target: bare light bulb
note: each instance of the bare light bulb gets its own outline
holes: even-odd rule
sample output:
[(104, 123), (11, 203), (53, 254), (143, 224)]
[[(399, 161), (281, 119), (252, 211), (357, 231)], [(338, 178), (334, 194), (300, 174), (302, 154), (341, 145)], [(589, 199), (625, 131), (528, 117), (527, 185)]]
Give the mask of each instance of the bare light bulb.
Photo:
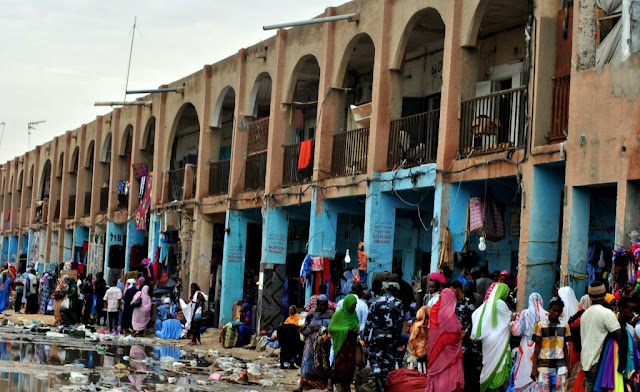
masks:
[(478, 249), (481, 251), (485, 251), (486, 249), (485, 237), (483, 236), (482, 235), (479, 239)]
[(346, 252), (344, 260), (345, 264), (349, 264), (351, 261), (351, 259), (349, 249), (347, 249)]

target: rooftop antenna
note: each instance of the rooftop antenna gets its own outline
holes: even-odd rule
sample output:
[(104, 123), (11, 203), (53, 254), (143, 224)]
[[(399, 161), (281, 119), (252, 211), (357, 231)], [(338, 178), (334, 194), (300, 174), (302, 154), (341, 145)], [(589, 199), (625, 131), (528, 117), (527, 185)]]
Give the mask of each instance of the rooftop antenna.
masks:
[(1, 127), (2, 125), (2, 130), (0, 134), (0, 146), (1, 146), (3, 134), (4, 133), (5, 125), (6, 125), (5, 122), (0, 122)]
[(39, 121), (33, 121), (28, 123), (28, 147), (27, 151), (30, 151), (30, 141), (31, 131), (36, 129), (35, 126), (36, 125), (47, 122), (45, 121), (47, 120), (43, 120)]
[(128, 62), (126, 77), (125, 85), (125, 89), (123, 101), (126, 100), (128, 86), (128, 82), (130, 73), (130, 69), (132, 57), (132, 52), (134, 43), (136, 28), (137, 16), (134, 16), (134, 21), (132, 31), (132, 37), (131, 41), (129, 57)]

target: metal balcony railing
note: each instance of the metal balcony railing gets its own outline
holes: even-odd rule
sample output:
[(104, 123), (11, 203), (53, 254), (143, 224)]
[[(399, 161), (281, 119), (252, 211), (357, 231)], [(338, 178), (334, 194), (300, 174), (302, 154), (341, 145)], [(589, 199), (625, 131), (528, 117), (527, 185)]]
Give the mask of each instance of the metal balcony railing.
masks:
[(315, 142), (311, 141), (312, 146), (310, 162), (308, 166), (302, 170), (298, 170), (298, 166), (299, 160), (301, 143), (285, 146), (284, 147), (283, 181), (283, 187), (307, 183), (311, 180), (313, 174)]
[(184, 189), (184, 185), (185, 167), (180, 169), (174, 170), (169, 171), (169, 201), (183, 200)]
[(494, 152), (523, 147), (525, 140), (526, 97), (527, 91), (526, 86), (503, 91), (467, 100), (461, 101), (460, 134), (458, 156), (463, 158), (470, 155)]
[(263, 189), (265, 185), (267, 155), (266, 151), (251, 155), (246, 158), (245, 179), (245, 191), (253, 191)]
[(261, 152), (267, 150), (268, 144), (268, 137), (269, 117), (265, 117), (251, 122), (249, 125), (248, 135), (247, 154), (251, 154)]
[(223, 195), (228, 193), (229, 184), (230, 168), (230, 160), (223, 160), (209, 163), (209, 196)]
[(333, 144), (331, 170), (331, 176), (336, 177), (340, 177), (359, 174), (367, 172), (368, 145), (370, 129), (367, 127), (336, 134), (333, 137)]
[(554, 78), (553, 79), (553, 89), (554, 93), (553, 104), (553, 116), (552, 129), (547, 138), (550, 141), (564, 140), (567, 136), (568, 128), (569, 106), (570, 86), (570, 75)]
[(388, 170), (391, 170), (400, 166), (405, 167), (415, 166), (436, 161), (438, 142), (438, 135), (440, 115), (440, 109), (434, 110), (402, 118), (391, 122), (391, 126), (389, 138), (389, 149), (387, 163)]

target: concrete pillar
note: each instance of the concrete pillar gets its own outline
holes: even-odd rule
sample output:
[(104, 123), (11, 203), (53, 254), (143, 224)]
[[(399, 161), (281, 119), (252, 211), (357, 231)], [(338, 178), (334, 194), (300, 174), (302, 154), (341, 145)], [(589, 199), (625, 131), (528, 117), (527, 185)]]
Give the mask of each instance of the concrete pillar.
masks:
[[(629, 181), (626, 186), (626, 196), (624, 222), (622, 239), (622, 243), (625, 248), (629, 247), (631, 245), (631, 241), (629, 235), (632, 231), (640, 232), (640, 181)], [(619, 191), (619, 200), (623, 193)]]
[(233, 210), (228, 210), (226, 217), (222, 267), (222, 282), (220, 304), (219, 325), (223, 325), (232, 320), (233, 305), (235, 301), (242, 300), (244, 284), (244, 272), (247, 236), (247, 227), (248, 219), (241, 211)]
[[(381, 25), (377, 30), (379, 34), (380, 47), (376, 48), (374, 58), (374, 72), (372, 98), (374, 103), (371, 118), (371, 126), (369, 140), (367, 172), (369, 173), (386, 171), (388, 151), (391, 113), (393, 97), (393, 79), (390, 67), (391, 40), (387, 39), (391, 32), (393, 20), (393, 0), (383, 0), (380, 9), (379, 21)], [(393, 236), (390, 245), (393, 247)]]
[(90, 230), (88, 247), (86, 275), (91, 274), (95, 277), (97, 273), (104, 271), (105, 257), (105, 237), (106, 227), (103, 225), (95, 225)]
[(321, 199), (317, 188), (313, 188), (312, 193), (311, 212), (309, 234), (309, 238), (308, 255), (334, 258), (336, 251), (336, 236), (338, 212), (330, 207), (331, 201)]
[(528, 215), (528, 238), (524, 238), (525, 231), (521, 230), (521, 241), (528, 241), (528, 247), (525, 264), (520, 266), (518, 277), (519, 281), (524, 278), (525, 284), (519, 286), (525, 289), (524, 299), (534, 292), (541, 294), (546, 304), (551, 299), (555, 282), (556, 264), (558, 257), (558, 244), (561, 212), (562, 194), (564, 187), (564, 168), (558, 168), (535, 166), (533, 170), (533, 181), (528, 202), (529, 208), (522, 208), (522, 216)]
[[(159, 105), (159, 114), (156, 118), (156, 125), (154, 145), (155, 151), (162, 152), (167, 150), (166, 144), (169, 143), (167, 136), (170, 132), (171, 123), (167, 129), (166, 115), (166, 109), (167, 93), (153, 94), (154, 103), (157, 100)], [(154, 178), (155, 182), (153, 183), (151, 195), (151, 208), (158, 206), (161, 202), (164, 187), (163, 184), (163, 172), (169, 167), (169, 163), (167, 162), (165, 167), (164, 157), (165, 158), (163, 153), (154, 153), (153, 156)], [(161, 88), (169, 86), (163, 85)]]
[(159, 233), (160, 225), (160, 221), (161, 215), (155, 213), (151, 213), (150, 216), (149, 232), (148, 245), (148, 258), (154, 262), (162, 262), (162, 258), (156, 261), (155, 252), (160, 243), (160, 231)]
[(229, 183), (230, 185), (228, 193), (230, 197), (235, 197), (239, 195), (244, 188), (245, 153), (247, 148), (248, 136), (248, 131), (239, 131), (237, 125), (239, 120), (244, 119), (246, 102), (245, 98), (246, 94), (246, 73), (247, 53), (247, 49), (240, 49), (237, 55), (237, 88), (235, 91), (235, 106), (233, 130), (232, 135), (232, 151), (230, 165)]
[(284, 210), (276, 208), (266, 208), (263, 213), (262, 250), (260, 269), (260, 278), (258, 292), (258, 311), (259, 329), (279, 326), (282, 321), (281, 317), (282, 311), (282, 291), (284, 286), (285, 268), (287, 253), (288, 227), (288, 216)]
[[(373, 281), (373, 273), (385, 271), (391, 272), (393, 265), (393, 254), (395, 230), (395, 212), (393, 196), (381, 192), (381, 188), (384, 186), (382, 182), (374, 181), (368, 185), (365, 205), (364, 248), (369, 260), (368, 265), (368, 272), (371, 277), (368, 281)], [(356, 250), (350, 250), (352, 260), (357, 260), (357, 255)]]
[[(112, 266), (109, 265), (110, 255), (111, 246), (116, 245), (124, 245), (125, 238), (124, 231), (124, 225), (111, 222), (107, 222), (106, 230), (105, 245), (105, 266), (104, 268), (105, 276), (109, 277), (109, 271)], [(125, 258), (125, 272), (129, 271), (128, 261), (127, 263), (128, 258)]]
[(64, 230), (63, 255), (63, 259), (59, 262), (63, 263), (72, 259), (73, 243), (73, 231), (72, 229), (71, 229)]
[(18, 259), (18, 250), (19, 240), (18, 236), (13, 235), (9, 239), (8, 261), (11, 263), (15, 263)]
[[(198, 284), (202, 291), (208, 294), (210, 287), (211, 262), (213, 243), (213, 231), (214, 223), (201, 214), (197, 206), (194, 211), (193, 232), (194, 234), (191, 246), (191, 250), (190, 273), (188, 279), (189, 284), (194, 283)], [(210, 298), (210, 302), (213, 302), (213, 298)]]
[(48, 255), (49, 268), (55, 269), (55, 267), (58, 263), (59, 258), (58, 257), (58, 251), (61, 247), (60, 245), (61, 243), (59, 234), (59, 230), (52, 230), (51, 232), (50, 251)]
[(590, 190), (578, 187), (573, 187), (569, 201), (571, 206), (569, 220), (568, 263), (564, 265), (569, 275), (569, 284), (577, 294), (586, 292), (586, 280), (576, 280), (571, 277), (575, 275), (584, 275), (586, 271), (590, 212)]
[(287, 39), (287, 31), (284, 29), (279, 29), (276, 36), (275, 48), (277, 59), (276, 71), (273, 75), (270, 105), (270, 114), (268, 140), (269, 151), (267, 157), (265, 187), (266, 193), (272, 193), (277, 191), (282, 185), (284, 163), (283, 162), (283, 153), (282, 147), (286, 141), (285, 137), (286, 132), (281, 131), (287, 129), (288, 118), (287, 111), (282, 108), (282, 98), (284, 95), (285, 83), (290, 75), (284, 75), (286, 55)]
[(27, 260), (27, 266), (30, 267), (33, 265), (34, 255), (37, 255), (39, 242), (38, 236), (39, 232), (29, 229), (27, 232), (27, 236), (28, 238), (27, 243), (28, 247), (26, 248)]
[[(431, 256), (430, 270), (433, 271), (437, 270), (441, 250), (440, 243), (440, 233), (444, 224), (441, 216), (448, 216), (449, 211), (450, 185), (443, 182), (441, 177), (436, 177), (438, 180), (435, 185), (434, 190), (434, 204), (433, 208), (435, 220), (432, 227)], [(426, 270), (421, 272), (425, 274)]]
[(200, 127), (198, 153), (198, 168), (196, 174), (196, 181), (195, 200), (201, 200), (208, 195), (208, 187), (210, 175), (210, 168), (209, 161), (211, 157), (212, 147), (211, 141), (212, 137), (211, 118), (213, 110), (209, 109), (213, 107), (212, 100), (211, 82), (212, 76), (212, 66), (207, 64), (203, 67), (203, 72), (205, 79), (201, 86), (204, 88), (204, 99), (203, 106), (205, 109), (200, 117), (201, 123)]

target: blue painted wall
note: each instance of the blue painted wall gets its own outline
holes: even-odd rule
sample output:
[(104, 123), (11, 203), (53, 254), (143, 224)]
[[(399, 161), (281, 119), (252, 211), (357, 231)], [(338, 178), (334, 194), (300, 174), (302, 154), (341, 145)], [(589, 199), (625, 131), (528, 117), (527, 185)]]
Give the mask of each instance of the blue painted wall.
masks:
[(159, 245), (160, 237), (159, 233), (160, 225), (160, 216), (156, 214), (152, 213), (150, 216), (150, 221), (148, 245), (148, 258), (154, 262), (158, 262), (158, 260), (155, 260), (155, 250)]
[(323, 206), (322, 212), (316, 214), (317, 201), (318, 197), (316, 188), (312, 188), (312, 199), (309, 230), (309, 244), (308, 253), (313, 256), (319, 256), (333, 258), (335, 257), (338, 213), (336, 209), (332, 208), (332, 203), (328, 200), (322, 200)]
[(553, 295), (555, 279), (558, 268), (559, 234), (561, 214), (562, 192), (564, 188), (564, 167), (553, 167), (535, 166), (533, 172), (533, 181), (531, 197), (529, 231), (529, 241), (527, 257), (526, 290), (526, 297), (535, 292), (540, 293), (547, 304)]
[(72, 259), (73, 237), (73, 230), (69, 229), (65, 229), (64, 231), (64, 235), (63, 246), (64, 244), (63, 253), (63, 260), (59, 262), (64, 262), (68, 261)]
[[(569, 237), (569, 269), (568, 273), (571, 275), (582, 275), (586, 273), (587, 254), (589, 235), (589, 226), (590, 206), (591, 192), (585, 188), (574, 187), (572, 190), (571, 211)], [(586, 280), (576, 280), (570, 279), (569, 284), (577, 295), (586, 291)]]
[(222, 271), (222, 283), (220, 301), (220, 307), (219, 324), (223, 325), (232, 320), (233, 305), (235, 301), (243, 299), (244, 281), (244, 272), (247, 241), (247, 230), (248, 218), (240, 211), (232, 210), (228, 210), (226, 215), (225, 234), (223, 250)]
[[(499, 270), (511, 270), (512, 262), (512, 252), (517, 252), (519, 248), (519, 236), (510, 236), (509, 231), (511, 220), (511, 212), (513, 207), (520, 208), (520, 196), (516, 194), (516, 183), (514, 178), (504, 178), (497, 181), (489, 181), (486, 187), (489, 195), (504, 205), (505, 238), (497, 242), (486, 241), (487, 248), (483, 253), (478, 250), (479, 235), (471, 233), (469, 237), (469, 250), (475, 251), (478, 256), (478, 266), (486, 260), (490, 271)], [(485, 193), (485, 181), (473, 181), (454, 184), (451, 184), (449, 219), (449, 228), (451, 232), (454, 252), (459, 252), (463, 250), (466, 221), (467, 207), (470, 196), (484, 197)]]
[(4, 237), (3, 240), (2, 259), (2, 264), (5, 265), (9, 259), (9, 237)]
[(14, 263), (17, 261), (18, 249), (19, 240), (18, 236), (11, 236), (9, 239), (8, 255), (9, 259), (8, 259), (10, 263)]
[(364, 235), (365, 251), (369, 259), (368, 268), (368, 272), (372, 275), (377, 272), (388, 271), (393, 271), (393, 255), (395, 234), (396, 212), (394, 207), (396, 202), (395, 197), (382, 192), (384, 188), (397, 186), (394, 182), (379, 182), (375, 181), (370, 183), (367, 189), (367, 195), (365, 205), (365, 216)]
[(276, 208), (267, 208), (263, 213), (262, 248), (261, 259), (262, 263), (281, 264), (286, 264), (288, 229), (288, 217), (284, 210)]
[(22, 235), (21, 238), (22, 241), (21, 245), (20, 254), (22, 255), (26, 255), (28, 254), (29, 244), (29, 239), (28, 235)]

